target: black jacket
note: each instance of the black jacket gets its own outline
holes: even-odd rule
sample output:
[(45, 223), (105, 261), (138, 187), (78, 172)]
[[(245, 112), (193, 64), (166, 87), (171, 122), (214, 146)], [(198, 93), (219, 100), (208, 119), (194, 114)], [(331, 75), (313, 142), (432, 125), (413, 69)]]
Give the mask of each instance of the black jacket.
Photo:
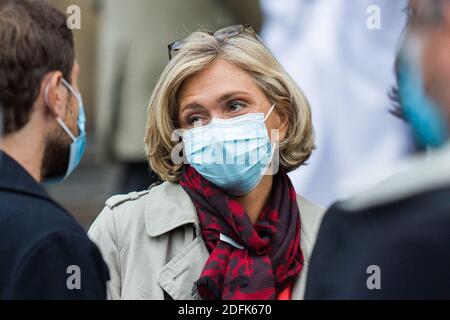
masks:
[(0, 151), (0, 299), (106, 299), (106, 283), (109, 278), (108, 270), (97, 247), (89, 240), (85, 232), (68, 212), (50, 198), (42, 186), (37, 183), (18, 163), (4, 153)]
[[(342, 208), (339, 203), (332, 207), (324, 217), (310, 262), (305, 298), (310, 299), (450, 299), (450, 184), (449, 187), (430, 191), (385, 204), (355, 211)], [(379, 287), (372, 288), (376, 281), (371, 276), (379, 272)], [(375, 272), (372, 266), (380, 269)]]

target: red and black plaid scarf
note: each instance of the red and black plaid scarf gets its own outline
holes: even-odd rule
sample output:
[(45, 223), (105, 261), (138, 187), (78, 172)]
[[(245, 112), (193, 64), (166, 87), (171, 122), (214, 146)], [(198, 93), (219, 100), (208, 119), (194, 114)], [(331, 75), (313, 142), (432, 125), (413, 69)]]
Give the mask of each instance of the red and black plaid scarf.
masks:
[[(205, 179), (192, 167), (186, 166), (180, 180), (180, 184), (190, 197), (197, 210), (203, 239), (210, 254), (199, 279), (195, 284), (198, 293), (202, 299), (245, 300), (273, 300), (295, 280), (303, 268), (303, 254), (300, 247), (300, 220), (299, 211), (296, 199), (296, 193), (285, 171), (281, 170), (274, 178), (272, 189), (269, 199), (256, 224), (252, 224), (242, 205), (228, 196), (220, 189)], [(239, 249), (229, 243), (219, 240), (221, 233), (232, 239), (245, 249)]]

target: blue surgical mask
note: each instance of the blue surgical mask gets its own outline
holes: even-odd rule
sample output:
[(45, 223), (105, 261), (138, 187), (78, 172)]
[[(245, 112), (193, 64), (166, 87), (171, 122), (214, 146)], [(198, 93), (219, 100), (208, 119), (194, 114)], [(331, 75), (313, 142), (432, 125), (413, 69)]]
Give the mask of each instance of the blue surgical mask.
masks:
[(439, 147), (445, 144), (449, 136), (449, 133), (444, 114), (436, 103), (426, 94), (421, 67), (421, 60), (422, 48), (419, 39), (415, 38), (411, 35), (408, 35), (405, 40), (399, 56), (399, 63), (397, 72), (398, 78), (398, 90), (405, 118), (412, 127), (417, 141), (420, 147)]
[(274, 104), (266, 117), (261, 113), (249, 114), (229, 119), (213, 119), (208, 125), (187, 130), (183, 133), (184, 151), (189, 164), (206, 179), (227, 193), (234, 196), (241, 196), (247, 194), (257, 186), (267, 171), (272, 160), (274, 154), (265, 123), (275, 108)]
[[(82, 97), (80, 93), (76, 92), (74, 88), (64, 79), (61, 81), (76, 98), (78, 103), (79, 109), (78, 117), (77, 121), (79, 132), (78, 138), (74, 136), (74, 135), (60, 117), (56, 118), (59, 124), (67, 134), (71, 138), (72, 142), (70, 146), (69, 160), (67, 166), (66, 172), (62, 175), (58, 177), (53, 177), (49, 179), (44, 180), (44, 183), (49, 184), (59, 183), (63, 181), (70, 176), (70, 175), (78, 166), (84, 154), (86, 146), (86, 133), (85, 129), (86, 119)], [(47, 97), (47, 90), (46, 95)]]

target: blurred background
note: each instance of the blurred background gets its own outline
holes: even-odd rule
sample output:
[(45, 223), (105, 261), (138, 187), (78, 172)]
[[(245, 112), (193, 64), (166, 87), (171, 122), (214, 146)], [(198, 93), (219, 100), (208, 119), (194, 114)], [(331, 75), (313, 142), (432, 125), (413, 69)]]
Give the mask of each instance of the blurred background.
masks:
[(146, 119), (146, 105), (158, 78), (168, 61), (167, 45), (202, 27), (214, 30), (233, 24), (251, 24), (260, 34), (263, 40), (303, 90), (311, 103), (317, 148), (307, 165), (292, 173), (291, 177), (298, 193), (325, 207), (340, 199), (347, 197), (382, 180), (395, 171), (398, 163), (414, 149), (409, 128), (400, 120), (391, 115), (390, 88), (395, 84), (393, 68), (396, 52), (406, 19), (405, 12), (406, 0), (143, 0), (48, 0), (65, 12), (70, 5), (78, 5), (81, 9), (81, 30), (74, 30), (77, 56), (81, 68), (80, 83), (88, 119), (88, 151), (77, 171), (64, 184), (47, 187), (52, 196), (69, 210), (86, 229), (102, 209), (107, 198), (115, 194), (146, 189), (157, 178), (149, 170), (144, 155), (144, 134)]

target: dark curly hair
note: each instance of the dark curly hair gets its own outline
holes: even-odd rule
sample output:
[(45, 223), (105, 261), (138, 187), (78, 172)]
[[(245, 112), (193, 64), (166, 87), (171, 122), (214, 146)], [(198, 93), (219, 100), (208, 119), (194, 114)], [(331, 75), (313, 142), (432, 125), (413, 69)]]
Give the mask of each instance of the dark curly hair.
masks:
[(40, 0), (0, 0), (0, 104), (3, 115), (3, 126), (5, 135), (18, 131), (28, 123), (32, 107), (39, 94), (42, 80), (46, 74), (52, 71), (61, 71), (66, 79), (70, 79), (71, 72), (74, 64), (75, 57), (73, 35), (66, 23), (66, 16), (48, 3)]

